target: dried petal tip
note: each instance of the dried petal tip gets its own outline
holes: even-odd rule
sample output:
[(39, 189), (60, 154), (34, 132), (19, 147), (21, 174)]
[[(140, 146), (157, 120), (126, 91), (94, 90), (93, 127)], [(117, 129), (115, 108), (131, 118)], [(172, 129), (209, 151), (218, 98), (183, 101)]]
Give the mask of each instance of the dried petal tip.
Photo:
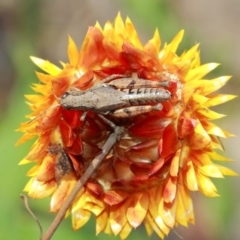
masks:
[[(184, 31), (180, 31), (170, 44), (162, 44), (158, 29), (154, 33), (153, 38), (144, 45), (140, 40), (134, 26), (128, 17), (124, 23), (119, 12), (113, 25), (108, 21), (103, 28), (98, 24), (89, 28), (80, 52), (70, 35), (68, 49), (69, 63), (62, 64), (62, 69), (45, 60), (31, 56), (32, 61), (46, 74), (36, 73), (41, 83), (34, 84), (33, 88), (38, 94), (25, 96), (32, 111), (28, 122), (21, 124), (19, 130), (24, 133), (18, 144), (37, 136), (37, 140), (19, 165), (34, 162), (35, 166), (26, 173), (31, 178), (24, 190), (33, 198), (52, 197), (50, 208), (51, 212), (58, 212), (68, 195), (94, 158), (104, 151), (102, 147), (113, 130), (111, 125), (121, 126), (124, 130), (122, 136), (107, 154), (100, 165), (78, 194), (68, 212), (71, 213), (74, 230), (81, 228), (90, 218), (91, 214), (96, 215), (96, 233), (104, 232), (108, 234), (120, 235), (121, 240), (127, 238), (132, 229), (144, 224), (149, 235), (154, 231), (163, 239), (175, 225), (180, 224), (184, 226), (194, 222), (193, 205), (190, 192), (199, 191), (209, 197), (218, 196), (217, 190), (210, 178), (222, 178), (226, 175), (237, 175), (233, 171), (216, 163), (215, 161), (231, 161), (215, 151), (224, 150), (219, 138), (233, 136), (210, 121), (225, 116), (208, 109), (232, 99), (236, 96), (213, 93), (226, 84), (230, 77), (225, 76), (207, 80), (207, 74), (219, 65), (215, 63), (200, 65), (198, 44), (178, 56), (177, 49), (182, 40)], [(74, 100), (68, 100), (69, 94)]]

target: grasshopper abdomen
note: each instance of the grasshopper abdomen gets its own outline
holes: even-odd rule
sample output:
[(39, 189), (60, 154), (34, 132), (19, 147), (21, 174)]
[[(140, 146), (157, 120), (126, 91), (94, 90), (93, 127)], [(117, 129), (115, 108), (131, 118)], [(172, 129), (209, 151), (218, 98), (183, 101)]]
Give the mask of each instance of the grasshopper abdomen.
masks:
[(122, 90), (127, 94), (123, 96), (122, 95), (121, 100), (125, 101), (129, 103), (129, 105), (140, 105), (144, 104), (157, 103), (169, 100), (171, 97), (171, 93), (167, 90), (160, 88), (141, 88), (137, 89), (126, 89)]

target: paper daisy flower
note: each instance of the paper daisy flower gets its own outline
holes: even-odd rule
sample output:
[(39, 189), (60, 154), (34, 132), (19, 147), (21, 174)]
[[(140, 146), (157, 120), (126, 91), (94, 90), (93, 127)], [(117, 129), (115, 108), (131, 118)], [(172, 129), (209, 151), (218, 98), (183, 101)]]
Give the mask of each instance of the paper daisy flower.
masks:
[[(226, 138), (232, 135), (211, 122), (224, 116), (209, 109), (211, 107), (232, 100), (234, 96), (214, 93), (230, 79), (229, 75), (210, 79), (206, 78), (207, 74), (218, 66), (215, 62), (201, 65), (198, 44), (180, 55), (176, 53), (178, 46), (182, 40), (184, 31), (180, 31), (169, 44), (162, 45), (158, 30), (154, 33), (153, 38), (143, 46), (132, 23), (128, 17), (124, 24), (119, 13), (114, 23), (107, 22), (103, 28), (98, 24), (89, 28), (80, 51), (70, 37), (68, 49), (69, 63), (61, 63), (61, 69), (45, 60), (32, 57), (33, 62), (46, 73), (36, 73), (41, 83), (33, 84), (32, 88), (37, 94), (25, 96), (32, 111), (27, 122), (22, 124), (18, 130), (25, 133), (18, 143), (22, 143), (34, 137), (38, 137), (26, 157), (20, 163), (35, 163), (26, 175), (31, 177), (24, 190), (33, 198), (43, 198), (51, 196), (50, 211), (57, 212), (75, 185), (92, 161), (101, 151), (112, 130), (94, 109), (79, 110), (68, 109), (58, 102), (64, 94), (72, 89), (85, 91), (99, 84), (106, 78), (115, 74), (127, 76), (136, 79), (144, 79), (150, 82), (167, 82), (167, 86), (158, 88), (170, 92), (170, 98), (161, 102), (161, 108), (122, 118), (115, 116), (106, 110), (105, 117), (124, 129), (123, 134), (78, 194), (67, 213), (71, 215), (73, 228), (78, 229), (87, 223), (92, 213), (96, 218), (96, 233), (104, 232), (108, 234), (120, 235), (120, 239), (125, 239), (132, 229), (144, 224), (149, 235), (154, 231), (162, 238), (175, 226), (179, 224), (186, 226), (194, 221), (193, 205), (190, 192), (199, 191), (208, 197), (219, 196), (211, 178), (221, 178), (225, 175), (235, 175), (234, 172), (217, 162), (230, 160), (219, 154), (223, 149), (218, 137)], [(144, 106), (144, 102), (136, 105)]]

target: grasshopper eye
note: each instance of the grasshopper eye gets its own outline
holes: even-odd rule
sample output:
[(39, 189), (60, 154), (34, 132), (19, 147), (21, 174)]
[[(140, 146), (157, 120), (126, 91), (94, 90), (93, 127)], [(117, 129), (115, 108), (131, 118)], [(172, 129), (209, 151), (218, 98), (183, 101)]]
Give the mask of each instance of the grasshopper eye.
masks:
[(65, 103), (62, 103), (61, 105), (64, 109), (69, 110), (67, 109), (71, 109), (70, 106)]
[(66, 92), (62, 95), (61, 99), (63, 99), (67, 98), (70, 94), (67, 92)]
[(61, 106), (65, 109), (70, 109), (69, 102), (68, 104), (69, 99), (67, 99), (70, 94), (71, 93), (65, 92), (61, 97), (59, 102)]

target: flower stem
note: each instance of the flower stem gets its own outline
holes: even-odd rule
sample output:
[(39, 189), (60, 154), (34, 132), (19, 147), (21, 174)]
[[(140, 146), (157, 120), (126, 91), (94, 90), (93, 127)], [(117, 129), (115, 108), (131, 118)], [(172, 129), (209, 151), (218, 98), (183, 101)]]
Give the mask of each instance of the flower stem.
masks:
[(20, 198), (22, 198), (24, 202), (25, 206), (27, 210), (37, 223), (39, 227), (40, 233), (40, 237), (39, 239), (41, 240), (42, 238), (42, 234), (43, 232), (42, 227), (39, 221), (35, 215), (34, 214), (29, 207), (28, 202), (28, 197), (22, 194), (20, 194)]
[(95, 157), (80, 179), (78, 181), (72, 190), (72, 191), (64, 203), (53, 221), (50, 226), (41, 240), (47, 240), (51, 239), (51, 238), (57, 229), (59, 225), (64, 217), (68, 209), (72, 203), (74, 199), (84, 185), (90, 177), (101, 162), (106, 156), (121, 136), (123, 132), (123, 130), (121, 127), (115, 126), (113, 131), (108, 138), (104, 145), (103, 145), (101, 154)]

